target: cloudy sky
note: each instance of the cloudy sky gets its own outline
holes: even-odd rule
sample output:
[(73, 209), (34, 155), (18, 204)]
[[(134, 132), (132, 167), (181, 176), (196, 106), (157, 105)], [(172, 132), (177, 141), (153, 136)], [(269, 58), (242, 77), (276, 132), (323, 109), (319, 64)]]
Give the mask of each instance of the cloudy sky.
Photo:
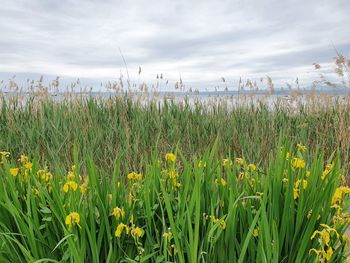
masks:
[(283, 1), (279, 0), (201, 1), (166, 1), (59, 0), (0, 0), (0, 78), (7, 78), (15, 73), (21, 76), (35, 77), (41, 74), (95, 80), (117, 79), (121, 73), (126, 74), (121, 52), (126, 61), (130, 76), (133, 81), (138, 81), (138, 67), (142, 66), (141, 81), (152, 81), (160, 73), (171, 82), (178, 80), (180, 75), (183, 81), (200, 86), (217, 81), (224, 76), (229, 82), (240, 78), (256, 78), (268, 75), (280, 83), (288, 82), (298, 77), (306, 82), (316, 76), (311, 65), (315, 62), (322, 63), (327, 71), (336, 53), (334, 47), (339, 51), (349, 55), (350, 51), (350, 0), (307, 0)]

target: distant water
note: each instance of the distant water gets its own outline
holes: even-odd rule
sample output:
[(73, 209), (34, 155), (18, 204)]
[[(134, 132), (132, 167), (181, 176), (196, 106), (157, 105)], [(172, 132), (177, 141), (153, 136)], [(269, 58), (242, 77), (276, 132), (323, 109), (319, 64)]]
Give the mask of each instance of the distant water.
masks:
[(166, 101), (181, 104), (185, 103), (192, 105), (198, 103), (212, 105), (223, 105), (230, 109), (240, 106), (247, 105), (257, 105), (263, 103), (271, 108), (275, 105), (281, 102), (291, 108), (297, 108), (299, 104), (304, 104), (310, 101), (310, 93), (314, 98), (320, 95), (324, 98), (327, 97), (328, 101), (349, 102), (350, 94), (350, 89), (342, 88), (327, 88), (323, 87), (313, 91), (304, 89), (295, 90), (283, 90), (277, 89), (272, 92), (268, 90), (256, 90), (252, 91), (248, 90), (208, 91), (190, 92), (179, 91), (171, 92), (160, 91), (146, 92), (135, 91), (123, 92), (92, 92), (46, 93), (46, 96), (38, 95), (34, 93), (24, 92), (19, 93), (13, 92), (2, 92), (4, 99), (9, 100), (20, 98), (19, 102), (23, 105), (28, 101), (36, 102), (44, 98), (48, 98), (54, 101), (59, 102), (67, 100), (75, 100), (92, 98), (106, 100), (118, 97), (127, 97), (136, 102), (145, 105), (154, 102), (161, 106)]

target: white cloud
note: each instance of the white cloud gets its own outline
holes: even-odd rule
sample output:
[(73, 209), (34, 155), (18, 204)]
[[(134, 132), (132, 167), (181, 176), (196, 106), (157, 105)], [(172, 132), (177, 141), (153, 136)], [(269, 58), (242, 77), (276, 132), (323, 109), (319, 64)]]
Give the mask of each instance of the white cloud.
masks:
[(124, 1), (43, 0), (23, 1), (0, 0), (0, 72), (5, 73), (23, 72), (29, 76), (33, 73), (97, 79), (116, 78), (124, 67), (118, 47), (122, 50), (132, 76), (137, 79), (138, 65), (143, 67), (142, 80), (151, 81), (159, 73), (174, 81), (178, 79), (180, 73), (185, 81), (199, 83), (214, 81), (222, 76), (233, 79), (240, 76), (255, 77), (270, 75), (284, 81), (302, 76), (305, 80), (309, 80), (313, 62), (329, 63), (334, 55), (333, 45), (345, 53), (350, 52), (350, 31), (348, 31), (350, 2), (345, 0), (332, 1), (310, 0), (283, 1), (271, 0), (255, 1), (251, 0), (239, 1)]

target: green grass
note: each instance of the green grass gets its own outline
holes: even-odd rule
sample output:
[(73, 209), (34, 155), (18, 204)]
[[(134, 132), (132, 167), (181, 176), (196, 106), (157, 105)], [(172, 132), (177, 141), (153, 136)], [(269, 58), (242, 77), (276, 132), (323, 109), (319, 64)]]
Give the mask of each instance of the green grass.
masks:
[(347, 170), (350, 146), (349, 134), (350, 130), (350, 104), (335, 103), (330, 106), (321, 108), (300, 105), (293, 109), (286, 107), (281, 102), (270, 108), (264, 104), (249, 105), (245, 107), (239, 107), (231, 111), (222, 104), (209, 105), (205, 103), (198, 103), (191, 106), (186, 102), (182, 105), (164, 101), (164, 105), (160, 107), (156, 102), (142, 106), (126, 98), (116, 97), (106, 101), (91, 98), (75, 101), (66, 101), (59, 103), (48, 100), (23, 104), (4, 100), (1, 104), (0, 125), (0, 149), (7, 150), (17, 154), (24, 153), (35, 156), (51, 168), (70, 165), (72, 161), (73, 145), (77, 145), (79, 156), (93, 156), (98, 166), (109, 172), (113, 171), (114, 161), (117, 156), (120, 160), (122, 169), (132, 168), (136, 170), (151, 160), (151, 152), (164, 153), (175, 147), (179, 148), (186, 158), (191, 159), (202, 156), (206, 148), (218, 139), (218, 152), (221, 157), (232, 155), (242, 156), (263, 166), (267, 167), (269, 154), (275, 152), (280, 134), (290, 142), (306, 144), (312, 153), (319, 147), (328, 157), (337, 150), (340, 154), (343, 166)]
[[(349, 218), (348, 197), (350, 189), (344, 186), (348, 178), (350, 110), (348, 103), (334, 102), (323, 107), (299, 104), (295, 109), (278, 102), (271, 107), (264, 104), (252, 104), (227, 110), (225, 104), (185, 103), (181, 105), (167, 101), (155, 102), (143, 105), (125, 97), (116, 97), (105, 100), (91, 98), (58, 102), (47, 100), (38, 101), (34, 98), (23, 105), (19, 100), (10, 101), (5, 99), (1, 102), (0, 125), (0, 150), (9, 151), (12, 155), (0, 154), (0, 262), (315, 262), (328, 254), (328, 262), (343, 262), (346, 258), (346, 243), (349, 238), (345, 233), (348, 227)], [(177, 158), (175, 162), (165, 160), (164, 154), (173, 151)], [(69, 215), (79, 214), (78, 225)], [(298, 143), (307, 145), (306, 153), (302, 148)], [(17, 175), (13, 168), (19, 168)]]
[[(338, 214), (333, 197), (337, 187), (341, 184), (342, 169), (338, 158), (334, 158), (334, 164), (325, 178), (321, 177), (325, 168), (322, 154), (310, 155), (294, 149), (288, 157), (287, 146), (278, 151), (277, 156), (270, 155), (268, 169), (250, 167), (246, 161), (242, 164), (234, 158), (224, 166), (214, 146), (213, 150), (205, 153), (201, 160), (188, 161), (179, 151), (175, 163), (153, 153), (151, 161), (144, 165), (141, 179), (133, 179), (120, 172), (121, 163), (117, 157), (113, 174), (106, 173), (97, 167), (91, 156), (84, 156), (87, 173), (80, 173), (78, 153), (74, 156), (76, 167), (70, 175), (65, 168), (54, 171), (52, 179), (40, 176), (38, 163), (34, 160), (32, 168), (25, 166), (28, 161), (5, 160), (0, 167), (0, 262), (92, 262), (316, 262), (316, 255), (309, 250), (322, 248), (317, 238), (310, 239), (314, 231), (324, 229), (321, 224), (326, 224), (337, 231), (339, 238), (334, 232), (330, 232), (329, 246), (334, 250), (330, 262), (341, 262), (345, 260), (346, 239), (344, 235), (347, 225), (347, 207), (344, 203), (346, 194), (338, 204), (342, 207), (341, 218), (336, 219)], [(66, 217), (72, 212), (80, 213), (80, 221), (70, 226), (65, 223)], [(119, 238), (114, 235), (120, 222), (131, 228), (128, 234), (124, 228)], [(75, 191), (71, 187), (66, 193), (63, 186), (68, 180), (76, 182), (79, 186)], [(303, 159), (306, 163), (305, 167), (295, 168), (293, 158)], [(112, 214), (115, 207), (126, 210), (119, 218)], [(20, 167), (19, 174), (14, 177), (9, 170), (14, 167)], [(307, 187), (296, 185), (297, 180), (307, 180)], [(138, 227), (143, 230), (139, 237), (133, 232)], [(89, 180), (85, 192), (79, 187)], [(298, 190), (298, 198), (294, 198), (294, 189)]]

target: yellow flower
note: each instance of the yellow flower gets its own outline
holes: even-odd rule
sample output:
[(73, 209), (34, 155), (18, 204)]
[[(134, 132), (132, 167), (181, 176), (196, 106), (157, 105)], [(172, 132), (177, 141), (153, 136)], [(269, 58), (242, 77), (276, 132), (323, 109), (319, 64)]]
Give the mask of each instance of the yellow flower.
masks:
[(79, 223), (80, 221), (80, 217), (79, 213), (75, 212), (71, 212), (70, 214), (66, 216), (65, 224), (67, 225), (69, 230), (75, 225), (79, 226), (80, 227)]
[(340, 235), (339, 234), (336, 229), (335, 229), (331, 227), (326, 224), (321, 224), (319, 225), (325, 229), (323, 230), (325, 230), (330, 233), (333, 232), (335, 233), (337, 238), (339, 238)]
[(10, 155), (10, 153), (6, 151), (1, 151), (0, 154), (1, 158), (0, 159), (0, 163), (3, 163), (6, 159), (7, 161), (7, 159)]
[(67, 175), (67, 180), (74, 180), (75, 176), (73, 172), (71, 171), (69, 171)]
[[(125, 227), (126, 235), (129, 235), (130, 231), (130, 227), (127, 226)], [(131, 221), (132, 223), (132, 220)]]
[[(221, 178), (220, 181), (221, 184), (224, 188), (227, 184), (227, 183), (224, 178)], [(215, 185), (218, 185), (219, 183), (218, 179), (215, 179)]]
[(137, 227), (136, 228), (132, 228), (131, 233), (131, 234), (134, 238), (138, 237), (138, 238), (143, 236), (143, 230), (141, 228)]
[(22, 154), (20, 157), (19, 161), (23, 164), (27, 163), (28, 161), (29, 163), (29, 159), (28, 156)]
[(75, 176), (76, 167), (77, 166), (73, 165), (72, 164), (71, 171), (68, 172), (67, 177), (67, 181), (71, 181), (74, 180)]
[(243, 180), (245, 178), (246, 174), (247, 173), (241, 172), (238, 174), (238, 179)]
[(26, 170), (31, 170), (33, 165), (31, 162), (27, 162), (27, 164), (26, 162), (24, 166)]
[(46, 173), (45, 181), (48, 182), (46, 181), (52, 180), (53, 176), (52, 173), (48, 172), (49, 173)]
[(226, 181), (224, 180), (226, 179), (221, 178), (221, 184), (224, 188), (227, 184)]
[(117, 226), (117, 228), (115, 232), (115, 236), (118, 238), (120, 238), (122, 233), (125, 227), (126, 229), (127, 227), (125, 224), (121, 223)]
[(64, 190), (62, 191), (67, 192), (70, 190), (68, 189), (73, 189), (71, 190), (76, 191), (78, 187), (78, 184), (76, 182), (72, 181), (68, 181), (64, 184), (63, 189)]
[(176, 188), (180, 188), (181, 186), (181, 182), (180, 184), (177, 180), (173, 180), (173, 187)]
[(308, 184), (307, 180), (303, 180), (305, 179), (301, 180), (297, 180), (295, 183), (295, 188), (299, 188), (299, 187), (302, 182), (303, 189), (306, 189)]
[(85, 193), (87, 188), (87, 183), (86, 185), (85, 183), (81, 185), (80, 188), (82, 194), (84, 194)]
[(140, 173), (132, 172), (127, 175), (128, 180), (135, 181), (141, 181), (142, 179), (142, 174)]
[(198, 167), (201, 168), (201, 167), (206, 168), (206, 163), (207, 162), (203, 161), (200, 160), (198, 164)]
[(174, 171), (169, 171), (168, 176), (170, 177), (168, 178), (175, 179), (178, 177), (178, 173), (177, 173)]
[(295, 201), (299, 196), (300, 192), (300, 190), (299, 190), (301, 183), (304, 190), (305, 188), (306, 190), (308, 183), (307, 181), (303, 179), (304, 180), (297, 180), (294, 185), (293, 193), (293, 197)]
[(330, 261), (333, 255), (333, 249), (330, 247), (329, 246), (326, 252), (323, 247), (321, 250), (317, 250), (314, 248), (310, 249), (309, 253), (314, 252), (316, 254), (317, 258), (320, 262), (326, 262)]
[(69, 184), (67, 183), (65, 183), (63, 187), (63, 191), (67, 193), (69, 190)]
[(333, 169), (334, 167), (334, 162), (330, 163), (332, 164), (327, 164), (325, 169), (322, 174), (321, 179), (324, 180)]
[(213, 223), (219, 222), (217, 221), (220, 220), (213, 215), (209, 217), (211, 218), (211, 219)]
[(331, 238), (331, 234), (332, 232), (336, 234), (338, 240), (340, 236), (338, 232), (333, 228), (325, 224), (320, 224), (320, 226), (324, 228), (320, 231), (318, 230), (314, 231), (313, 235), (311, 236), (311, 240), (315, 238), (318, 234), (320, 236), (319, 237), (318, 241), (321, 248), (318, 250), (314, 248), (310, 249), (310, 252), (312, 252), (316, 253), (317, 257), (320, 261), (325, 261), (323, 260), (330, 261), (331, 259), (333, 254), (333, 250), (331, 244), (330, 245)]
[(83, 194), (85, 193), (87, 188), (88, 188), (89, 180), (87, 176), (84, 178), (84, 182), (80, 187), (81, 193)]
[(11, 168), (10, 170), (10, 174), (15, 177), (17, 176), (19, 172), (19, 168)]
[(50, 172), (47, 172), (45, 175), (44, 181), (45, 180), (47, 182), (50, 180), (52, 180), (53, 176)]
[(305, 167), (305, 161), (301, 159), (297, 158), (293, 158), (292, 161), (292, 167), (295, 169), (299, 169), (299, 168), (301, 169)]
[(291, 155), (290, 152), (287, 152), (286, 155), (286, 160), (288, 161)]
[(37, 175), (40, 179), (45, 181), (48, 182), (50, 180), (52, 180), (53, 176), (50, 172), (48, 172), (45, 170), (38, 170), (36, 174), (37, 174)]
[(299, 143), (298, 142), (297, 147), (300, 152), (305, 152), (307, 148), (305, 147), (307, 146), (302, 145), (304, 144)]
[(327, 231), (323, 231), (325, 230), (320, 231), (316, 230), (311, 237), (311, 241), (312, 240), (317, 236), (315, 235), (320, 235), (321, 238), (325, 245), (329, 246), (330, 238), (330, 233)]
[(325, 257), (327, 261), (330, 261), (332, 257), (333, 253), (332, 247), (329, 247), (326, 253)]
[(115, 207), (113, 210), (112, 216), (113, 214), (118, 220), (121, 216), (123, 219), (125, 215), (125, 211), (124, 208)]
[(342, 187), (338, 187), (335, 192), (332, 198), (332, 202), (333, 206), (335, 204), (341, 204), (343, 200), (343, 197), (346, 195), (350, 195), (350, 188), (348, 187), (340, 186)]
[(311, 172), (310, 171), (306, 171), (306, 177), (308, 178), (311, 174)]
[(164, 238), (168, 240), (168, 242), (172, 239), (172, 235), (171, 231), (167, 231), (169, 232), (165, 232), (163, 235)]
[(3, 158), (8, 158), (10, 155), (10, 153), (6, 151), (0, 151), (0, 156)]
[(176, 156), (172, 153), (167, 153), (165, 156), (166, 161), (173, 162), (173, 164), (176, 160)]
[(248, 170), (253, 171), (257, 170), (256, 169), (256, 165), (254, 164), (249, 164), (248, 166)]
[(128, 180), (134, 180), (134, 174), (136, 173), (132, 172), (127, 175)]
[(235, 160), (237, 164), (242, 165), (244, 164), (244, 159), (242, 158), (236, 158)]
[(227, 226), (225, 221), (223, 219), (220, 223), (220, 225), (223, 231), (224, 230), (225, 230)]
[(253, 235), (254, 237), (258, 237), (259, 235), (259, 228), (255, 228), (253, 231)]
[(225, 220), (223, 219), (220, 220), (219, 218), (217, 218), (213, 215), (210, 216), (211, 221), (215, 224), (218, 223), (220, 221), (220, 225), (221, 229), (224, 230), (225, 230), (227, 226)]
[[(312, 215), (312, 209), (308, 212), (307, 217), (308, 221), (311, 217)], [(318, 213), (317, 220), (319, 220), (321, 216), (320, 217), (320, 213), (319, 215)]]
[(340, 187), (339, 188), (338, 187), (333, 195), (332, 199), (332, 203), (333, 205), (337, 203), (340, 203), (342, 200), (343, 193)]
[(111, 201), (112, 201), (112, 194), (108, 194), (108, 200)]
[(77, 183), (73, 181), (70, 181), (69, 184), (70, 188), (74, 191), (76, 191), (78, 187)]
[(137, 181), (141, 181), (143, 177), (141, 173), (137, 173), (135, 176), (135, 178)]
[(233, 164), (231, 160), (227, 159), (223, 159), (222, 161), (222, 165), (225, 167), (228, 165), (232, 166), (231, 165)]
[(293, 197), (295, 201), (299, 196), (299, 189), (294, 188), (293, 191)]
[(312, 214), (312, 210), (310, 210), (307, 215), (307, 219), (309, 220), (311, 218)]

